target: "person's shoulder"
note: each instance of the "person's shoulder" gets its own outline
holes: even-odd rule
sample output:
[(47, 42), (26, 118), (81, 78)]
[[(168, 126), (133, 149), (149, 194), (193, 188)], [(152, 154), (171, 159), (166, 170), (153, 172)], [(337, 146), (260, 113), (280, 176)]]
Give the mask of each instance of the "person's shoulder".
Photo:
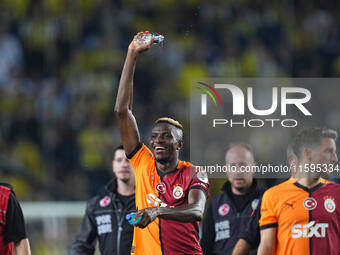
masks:
[(8, 197), (9, 197), (11, 193), (15, 198), (15, 194), (13, 188), (10, 184), (6, 183), (0, 183), (0, 195)]
[(139, 143), (136, 147), (130, 154), (126, 155), (129, 160), (133, 160), (136, 157), (140, 156), (145, 155), (149, 156), (149, 158), (153, 158), (154, 156), (149, 148), (143, 143)]
[(258, 196), (262, 197), (262, 196), (266, 190), (264, 187), (260, 186), (256, 179), (253, 179), (253, 186), (255, 183), (255, 188), (254, 188), (252, 193), (254, 193)]
[(196, 167), (189, 162), (180, 160), (179, 161), (177, 165), (177, 168), (181, 175), (189, 176), (192, 177), (196, 176), (197, 169), (196, 168)]
[(340, 191), (340, 184), (332, 182), (326, 182), (328, 183), (323, 183), (323, 184), (322, 188), (332, 190)]
[(285, 194), (284, 192), (285, 192), (292, 187), (294, 182), (290, 179), (289, 179), (285, 181), (272, 187), (268, 189), (264, 192), (264, 195), (269, 196), (277, 196), (279, 197)]
[(87, 201), (86, 206), (88, 211), (93, 211), (97, 208), (105, 207), (109, 205), (111, 202), (111, 198), (112, 200), (110, 193), (106, 191), (103, 191), (98, 194), (92, 197)]
[(228, 196), (228, 194), (224, 192), (221, 193), (215, 196), (211, 199), (211, 204), (213, 204), (217, 206), (224, 203), (227, 203), (229, 199)]
[(196, 171), (198, 169), (197, 166), (194, 165), (187, 161), (179, 160), (177, 167), (179, 169), (183, 171)]
[(326, 184), (336, 184), (334, 182), (323, 178), (320, 178), (320, 182)]
[(337, 200), (339, 201), (340, 199), (340, 184), (336, 183), (323, 183), (322, 187), (320, 188), (320, 192), (322, 192), (324, 193), (331, 198), (332, 197)]
[(7, 183), (0, 183), (0, 188), (8, 190), (13, 191), (13, 186)]
[(199, 173), (205, 173), (206, 175), (206, 171), (199, 166), (193, 164), (188, 161), (179, 160), (179, 162), (177, 168), (183, 171), (185, 171), (192, 174), (192, 176), (196, 176), (198, 172)]
[(194, 165), (189, 162), (185, 161), (179, 161), (179, 163), (178, 167), (182, 173), (184, 175), (188, 177), (189, 177), (190, 180), (196, 179), (196, 180), (205, 184), (208, 184), (209, 182), (208, 174), (204, 171), (200, 168), (202, 167), (196, 166)]

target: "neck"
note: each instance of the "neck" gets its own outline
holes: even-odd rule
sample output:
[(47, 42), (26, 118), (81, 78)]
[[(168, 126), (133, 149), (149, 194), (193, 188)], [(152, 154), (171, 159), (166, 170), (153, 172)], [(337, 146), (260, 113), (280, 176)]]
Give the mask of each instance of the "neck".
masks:
[(156, 166), (158, 170), (162, 172), (166, 172), (174, 170), (177, 166), (179, 161), (177, 157), (176, 159), (172, 160), (169, 161), (165, 163), (161, 163), (156, 161)]
[(239, 190), (233, 187), (231, 187), (232, 193), (236, 195), (244, 195), (248, 193), (250, 189), (250, 187), (249, 187), (244, 190)]
[(308, 188), (312, 188), (319, 184), (320, 182), (320, 178), (309, 178), (304, 177), (300, 178), (296, 178), (296, 181), (300, 184)]
[(117, 179), (117, 192), (121, 195), (127, 196), (131, 195), (135, 193), (135, 185), (132, 179), (127, 180), (129, 181), (124, 181)]

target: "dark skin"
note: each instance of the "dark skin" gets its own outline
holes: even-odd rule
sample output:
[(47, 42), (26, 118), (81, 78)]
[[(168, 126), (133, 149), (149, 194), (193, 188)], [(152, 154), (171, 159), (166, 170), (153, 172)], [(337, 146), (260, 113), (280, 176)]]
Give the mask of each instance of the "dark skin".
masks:
[[(133, 40), (129, 46), (120, 81), (115, 108), (115, 113), (118, 121), (123, 147), (127, 155), (130, 155), (140, 142), (140, 137), (136, 120), (132, 112), (133, 88), (133, 79), (136, 62), (141, 53), (147, 50), (151, 47), (154, 37), (148, 45), (136, 45)], [(179, 151), (183, 145), (181, 131), (174, 126), (166, 123), (159, 123), (154, 126), (149, 143), (150, 148), (156, 159), (156, 166), (159, 171), (166, 172), (176, 169), (179, 159)], [(188, 204), (172, 208), (167, 208), (155, 207), (145, 208), (137, 212), (136, 219), (142, 216), (142, 220), (135, 226), (144, 228), (158, 217), (163, 219), (167, 219), (185, 222), (192, 222), (202, 219), (206, 200), (206, 197), (203, 191), (196, 189), (191, 189), (188, 195)], [(136, 36), (140, 35), (143, 32), (139, 32)]]
[(179, 130), (175, 127), (167, 123), (158, 123), (153, 128), (149, 142), (149, 147), (155, 156), (156, 160), (156, 166), (159, 171), (165, 172), (170, 171), (176, 168), (179, 160), (179, 150), (183, 147), (183, 143), (182, 136), (178, 134)]
[(197, 189), (193, 189), (189, 191), (188, 204), (172, 208), (160, 207), (151, 207), (140, 210), (136, 215), (135, 220), (142, 216), (142, 220), (136, 224), (137, 227), (144, 228), (158, 217), (164, 219), (173, 220), (182, 222), (186, 222), (201, 221), (203, 217), (204, 208), (206, 200), (206, 196), (201, 190)]

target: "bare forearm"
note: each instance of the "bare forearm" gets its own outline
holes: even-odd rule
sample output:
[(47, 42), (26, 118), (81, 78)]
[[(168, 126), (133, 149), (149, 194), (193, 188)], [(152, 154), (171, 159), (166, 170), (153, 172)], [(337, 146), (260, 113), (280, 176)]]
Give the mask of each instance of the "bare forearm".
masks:
[(198, 204), (187, 204), (189, 205), (185, 205), (177, 207), (171, 208), (159, 207), (158, 210), (158, 217), (163, 219), (174, 220), (184, 222), (190, 222), (199, 221), (202, 219), (203, 215), (204, 207)]
[(262, 243), (262, 245), (261, 243), (258, 249), (258, 253), (256, 254), (261, 255), (272, 255), (274, 254), (273, 249), (273, 247), (269, 246), (266, 245)]
[(126, 59), (124, 65), (122, 73), (118, 91), (115, 108), (115, 111), (117, 118), (123, 146), (126, 153), (129, 154), (135, 149), (140, 140), (139, 135), (137, 124), (135, 118), (132, 113), (133, 82), (134, 71), (137, 57), (139, 53), (136, 50), (129, 48)]
[(269, 228), (261, 230), (261, 241), (258, 250), (258, 254), (261, 255), (271, 255), (275, 254), (276, 246), (276, 228)]
[(251, 247), (249, 243), (243, 239), (239, 239), (239, 240), (236, 244), (233, 250), (233, 251), (232, 255), (248, 255), (251, 249)]
[(129, 49), (127, 55), (124, 65), (120, 81), (117, 97), (116, 101), (115, 110), (118, 114), (124, 112), (132, 108), (133, 85), (133, 79), (136, 62), (139, 53), (134, 50)]
[(158, 217), (164, 219), (173, 220), (183, 222), (191, 222), (200, 221), (203, 216), (204, 206), (206, 201), (206, 197), (203, 191), (198, 189), (193, 189), (189, 191), (188, 199), (188, 203), (189, 204), (171, 208), (159, 207), (153, 207), (145, 208), (137, 212), (135, 219), (137, 219), (141, 216), (141, 220), (135, 225), (141, 229), (146, 227)]
[(26, 239), (28, 238), (24, 239), (16, 243), (15, 244), (16, 254), (19, 255), (31, 255), (30, 247), (28, 239)]

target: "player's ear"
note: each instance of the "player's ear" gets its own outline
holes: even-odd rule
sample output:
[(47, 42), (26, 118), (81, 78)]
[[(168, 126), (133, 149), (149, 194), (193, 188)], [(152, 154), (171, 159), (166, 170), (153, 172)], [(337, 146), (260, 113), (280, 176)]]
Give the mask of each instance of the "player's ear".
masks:
[(311, 161), (312, 159), (312, 150), (310, 148), (306, 147), (304, 147), (303, 150), (303, 155), (304, 155), (307, 160), (308, 158), (308, 161)]
[(183, 147), (184, 143), (184, 140), (182, 139), (180, 139), (177, 143), (176, 149), (179, 150)]

